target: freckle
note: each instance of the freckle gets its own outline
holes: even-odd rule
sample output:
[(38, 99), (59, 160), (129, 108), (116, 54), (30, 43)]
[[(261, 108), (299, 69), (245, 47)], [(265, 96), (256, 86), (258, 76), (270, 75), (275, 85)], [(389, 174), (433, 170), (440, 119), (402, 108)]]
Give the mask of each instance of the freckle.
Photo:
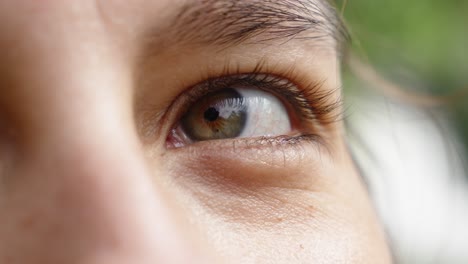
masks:
[(304, 249), (304, 248), (303, 244), (300, 244), (300, 248), (303, 249)]
[(35, 217), (32, 215), (30, 215), (26, 217), (21, 221), (20, 222), (20, 226), (22, 229), (27, 231), (33, 229), (34, 226), (36, 222)]
[(283, 218), (279, 217), (276, 219), (278, 222), (283, 222)]

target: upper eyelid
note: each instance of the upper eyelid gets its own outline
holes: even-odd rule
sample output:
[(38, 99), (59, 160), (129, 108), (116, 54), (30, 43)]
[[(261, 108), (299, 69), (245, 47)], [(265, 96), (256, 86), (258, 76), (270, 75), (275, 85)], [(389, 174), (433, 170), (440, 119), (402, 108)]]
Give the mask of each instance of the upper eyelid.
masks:
[(192, 87), (183, 93), (175, 100), (178, 105), (176, 120), (180, 119), (190, 107), (194, 103), (203, 96), (218, 89), (228, 88), (232, 88), (236, 86), (249, 86), (243, 88), (256, 88), (275, 94), (288, 102), (292, 106), (302, 122), (306, 120), (311, 121), (316, 129), (322, 125), (337, 121), (337, 116), (342, 114), (338, 111), (334, 111), (341, 107), (341, 101), (333, 101), (329, 104), (329, 97), (333, 96), (334, 91), (322, 92), (322, 82), (317, 82), (311, 83), (306, 87), (301, 88), (287, 78), (269, 73), (265, 73), (261, 70), (263, 66), (260, 66), (250, 73), (232, 74), (211, 78)]
[(335, 90), (327, 90), (323, 89), (323, 82), (319, 81), (313, 81), (303, 85), (302, 86), (290, 79), (297, 79), (293, 70), (286, 74), (293, 76), (292, 78), (284, 77), (276, 74), (268, 73), (268, 68), (263, 65), (259, 65), (250, 73), (227, 74), (223, 76), (215, 78), (211, 78), (195, 86), (196, 87), (205, 87), (205, 91), (198, 91), (191, 89), (187, 92), (192, 103), (203, 93), (207, 93), (215, 89), (224, 88), (228, 86), (239, 85), (248, 85), (283, 97), (298, 110), (302, 114), (301, 118), (306, 119), (325, 124), (337, 121), (341, 113), (340, 109), (342, 104), (341, 97), (335, 100), (331, 99), (337, 91)]
[[(271, 63), (267, 58), (263, 58), (253, 64), (249, 65), (229, 63), (215, 68), (208, 68), (191, 81), (176, 84), (182, 88), (166, 99), (164, 105), (153, 106), (149, 98), (143, 99), (142, 107), (138, 116), (140, 125), (139, 133), (148, 144), (162, 140), (166, 137), (175, 124), (198, 98), (209, 91), (208, 83), (215, 87), (216, 82), (228, 82), (232, 84), (239, 84), (239, 78), (256, 79), (258, 86), (260, 78), (262, 87), (258, 87), (254, 84), (249, 88), (261, 88), (265, 91), (281, 96), (295, 96), (301, 100), (286, 101), (301, 110), (296, 112), (301, 121), (308, 120), (308, 128), (314, 128), (311, 130), (325, 135), (336, 126), (328, 126), (332, 123), (341, 120), (342, 110), (338, 87), (334, 90), (329, 88), (329, 83), (321, 78), (317, 78), (318, 74), (310, 70), (304, 71), (302, 64), (279, 64)], [(273, 81), (278, 85), (269, 85)], [(291, 89), (283, 89), (287, 86)]]

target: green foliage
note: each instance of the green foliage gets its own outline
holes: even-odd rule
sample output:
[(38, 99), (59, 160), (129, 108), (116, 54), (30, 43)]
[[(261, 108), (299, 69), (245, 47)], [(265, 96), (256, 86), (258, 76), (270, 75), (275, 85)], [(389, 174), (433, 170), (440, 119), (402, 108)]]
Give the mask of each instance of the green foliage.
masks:
[[(468, 88), (468, 0), (393, 0), (389, 1), (377, 0), (348, 0), (344, 13), (344, 18), (352, 34), (353, 49), (366, 58), (383, 74), (406, 87), (425, 90), (437, 94), (448, 94), (457, 90)], [(454, 116), (455, 124), (468, 146), (468, 97), (462, 99), (448, 110)], [(336, 1), (339, 10), (342, 6), (345, 0)]]
[(447, 92), (447, 89), (456, 89), (468, 84), (467, 72), (468, 68), (468, 0), (414, 0), (410, 1), (402, 0), (382, 1), (360, 0), (349, 0), (345, 10), (345, 18), (351, 29), (355, 45), (361, 45), (360, 49), (364, 51), (374, 63), (389, 70), (398, 65), (407, 67), (424, 80), (430, 90), (436, 92)]

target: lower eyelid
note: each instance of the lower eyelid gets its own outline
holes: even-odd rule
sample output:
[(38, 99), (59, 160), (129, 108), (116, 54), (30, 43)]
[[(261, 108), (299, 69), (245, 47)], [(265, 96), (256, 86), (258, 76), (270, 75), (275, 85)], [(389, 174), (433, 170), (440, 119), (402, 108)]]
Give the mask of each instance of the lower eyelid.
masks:
[(322, 154), (323, 146), (314, 139), (315, 136), (306, 136), (290, 137), (283, 136), (276, 138), (268, 138), (225, 140), (212, 141), (211, 143), (203, 142), (194, 143), (194, 146), (169, 150), (173, 154), (165, 156), (175, 162), (195, 177), (210, 178), (205, 180), (221, 183), (225, 181), (240, 185), (249, 184), (240, 188), (249, 188), (253, 186), (275, 187), (293, 189), (308, 189), (315, 188), (311, 181), (317, 181), (322, 169), (327, 166), (323, 164), (326, 160)]
[(207, 153), (212, 152), (218, 153), (222, 152), (237, 155), (242, 152), (247, 152), (252, 151), (257, 152), (260, 150), (265, 151), (269, 150), (273, 152), (279, 149), (288, 149), (301, 148), (304, 144), (311, 145), (317, 149), (326, 149), (327, 147), (321, 136), (314, 134), (308, 134), (304, 135), (298, 134), (300, 135), (292, 135), (288, 136), (284, 135), (273, 137), (238, 138), (233, 139), (213, 140), (196, 142), (181, 149), (176, 148), (172, 151), (182, 151)]

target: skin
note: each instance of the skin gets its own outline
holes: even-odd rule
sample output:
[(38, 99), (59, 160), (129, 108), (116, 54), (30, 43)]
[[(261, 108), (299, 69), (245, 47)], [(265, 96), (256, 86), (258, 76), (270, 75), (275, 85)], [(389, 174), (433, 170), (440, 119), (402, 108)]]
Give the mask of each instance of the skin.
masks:
[(179, 40), (177, 29), (170, 28), (174, 17), (185, 3), (198, 4), (195, 0), (151, 0), (71, 1), (48, 0), (36, 1), (0, 1), (0, 264), (74, 263), (79, 264), (168, 263), (390, 263), (391, 259), (385, 238), (365, 188), (347, 149), (341, 119), (322, 126), (318, 133), (326, 143), (304, 143), (293, 145), (247, 143), (241, 140), (206, 141), (174, 149), (166, 145), (167, 134), (178, 120), (176, 97), (206, 77), (221, 75), (226, 67), (249, 73), (261, 62), (268, 64), (272, 74), (282, 74), (294, 67), (294, 73), (287, 77), (299, 86), (318, 80), (323, 82), (319, 89), (330, 92), (330, 102), (340, 97), (340, 70), (336, 39), (329, 36), (322, 40), (298, 41), (267, 40), (258, 34), (249, 41), (226, 47), (199, 41)]

